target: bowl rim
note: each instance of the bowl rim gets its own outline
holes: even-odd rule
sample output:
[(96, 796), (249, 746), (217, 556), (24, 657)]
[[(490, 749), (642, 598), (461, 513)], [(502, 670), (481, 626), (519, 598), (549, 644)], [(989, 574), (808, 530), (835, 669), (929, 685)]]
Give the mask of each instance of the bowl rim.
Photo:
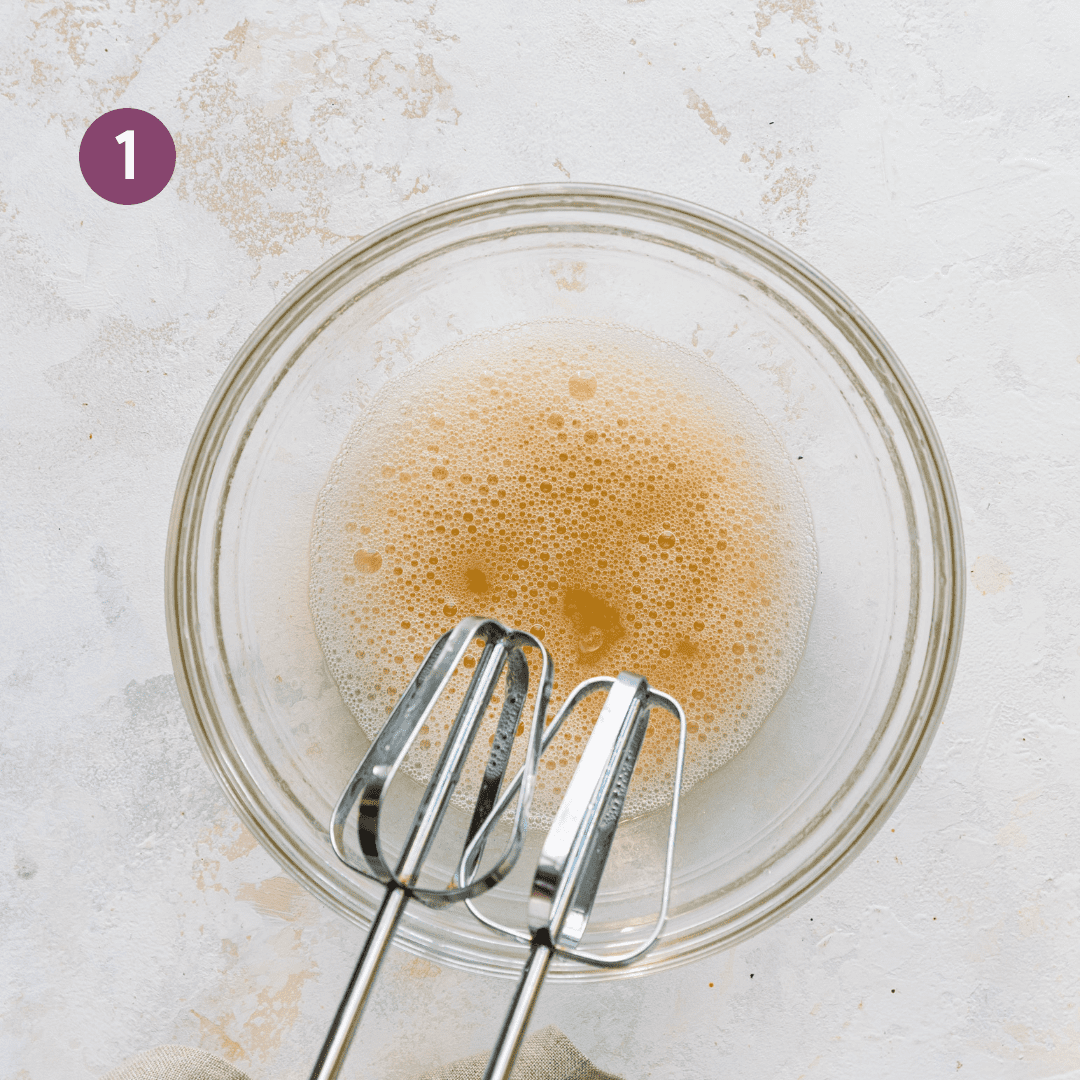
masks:
[(206, 508), (202, 498), (227, 431), (236, 419), (239, 406), (285, 336), (333, 292), (340, 274), (375, 262), (445, 227), (512, 213), (549, 209), (607, 211), (671, 223), (735, 247), (765, 265), (835, 321), (848, 324), (868, 348), (859, 350), (903, 419), (919, 437), (903, 434), (914, 456), (936, 541), (933, 547), (933, 602), (922, 670), (907, 716), (922, 718), (896, 750), (901, 768), (885, 770), (888, 785), (877, 783), (858, 810), (856, 827), (839, 830), (813, 861), (811, 873), (803, 863), (789, 880), (774, 883), (755, 918), (742, 919), (738, 909), (728, 914), (739, 924), (716, 936), (692, 932), (692, 947), (627, 975), (685, 963), (740, 941), (785, 916), (836, 877), (867, 845), (910, 787), (936, 733), (954, 678), (960, 651), (966, 595), (964, 545), (958, 499), (942, 444), (923, 401), (896, 354), (858, 306), (832, 282), (786, 246), (727, 215), (679, 198), (641, 189), (613, 185), (560, 183), (517, 185), (486, 190), (443, 201), (394, 220), (346, 246), (293, 287), (258, 324), (227, 366), (198, 420), (181, 468), (172, 505), (165, 558), (166, 621), (173, 667), (181, 700), (202, 755), (243, 823), (286, 872), (327, 905), (355, 922), (361, 917), (340, 898), (312, 855), (284, 830), (254, 784), (221, 749), (224, 731), (194, 636), (187, 632), (195, 614), (197, 573), (191, 560)]

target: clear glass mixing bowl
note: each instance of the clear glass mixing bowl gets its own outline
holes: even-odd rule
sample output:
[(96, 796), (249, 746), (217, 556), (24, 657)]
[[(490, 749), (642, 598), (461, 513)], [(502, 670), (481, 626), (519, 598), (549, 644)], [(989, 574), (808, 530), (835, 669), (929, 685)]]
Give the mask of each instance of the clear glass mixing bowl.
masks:
[[(543, 319), (598, 321), (636, 328), (691, 349), (734, 381), (768, 418), (798, 469), (813, 514), (821, 576), (804, 655), (788, 690), (743, 752), (684, 797), (669, 924), (645, 959), (623, 971), (557, 963), (551, 978), (618, 978), (690, 961), (756, 932), (803, 902), (841, 870), (877, 831), (910, 783), (939, 723), (958, 655), (965, 588), (960, 520), (948, 466), (927, 412), (897, 358), (861, 312), (827, 280), (783, 247), (724, 215), (652, 193), (609, 187), (559, 185), (500, 189), (436, 205), (365, 237), (319, 268), (270, 313), (239, 352), (211, 398), (193, 437), (175, 497), (167, 557), (168, 622), (177, 681), (202, 751), (243, 820), (286, 870), (321, 900), (356, 922), (369, 922), (382, 890), (335, 859), (326, 831), (332, 807), (368, 744), (327, 673), (308, 609), (308, 550), (315, 499), (358, 412), (387, 378), (475, 332)], [(662, 811), (624, 824), (595, 907), (587, 943), (598, 950), (625, 950), (648, 931), (654, 911), (666, 817)], [(485, 930), (460, 906), (434, 911), (413, 902), (402, 923), (398, 943), (415, 953), (475, 970), (516, 976), (525, 950)], [(504, 921), (517, 920), (539, 839), (534, 837), (514, 876), (487, 904)]]

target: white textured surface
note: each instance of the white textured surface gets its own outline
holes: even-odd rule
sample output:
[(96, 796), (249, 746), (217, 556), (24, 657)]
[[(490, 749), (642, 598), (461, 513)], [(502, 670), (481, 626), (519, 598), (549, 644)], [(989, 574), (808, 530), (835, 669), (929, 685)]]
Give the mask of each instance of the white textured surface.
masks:
[[(738, 948), (667, 976), (544, 993), (535, 1023), (556, 1022), (597, 1064), (630, 1078), (1080, 1077), (1080, 712), (1078, 198), (1080, 107), (1075, 55), (1080, 9), (1072, 0), (1018, 3), (1001, 0), (754, 0), (515, 5), (454, 2), (36, 3), (10, 1), (0, 15), (0, 294), (2, 298), (3, 808), (0, 877), (4, 948), (0, 1062), (2, 1080), (85, 1080), (155, 1043), (181, 1042), (217, 1051), (261, 1080), (304, 1078), (362, 937), (291, 884), (237, 822), (200, 759), (179, 704), (164, 634), (162, 557), (173, 484), (199, 411), (233, 352), (289, 285), (363, 232), (431, 201), (503, 184), (569, 178), (649, 187), (710, 205), (768, 232), (814, 263), (868, 312), (908, 366), (938, 425), (961, 493), (971, 572), (965, 647), (945, 723), (900, 811), (852, 867), (798, 913)], [(347, 1068), (348, 1075), (396, 1078), (488, 1045), (509, 987), (394, 954)], [(92, 118), (121, 105), (153, 110), (177, 137), (178, 169), (166, 192), (144, 206), (116, 207), (92, 195), (78, 174), (78, 141)]]

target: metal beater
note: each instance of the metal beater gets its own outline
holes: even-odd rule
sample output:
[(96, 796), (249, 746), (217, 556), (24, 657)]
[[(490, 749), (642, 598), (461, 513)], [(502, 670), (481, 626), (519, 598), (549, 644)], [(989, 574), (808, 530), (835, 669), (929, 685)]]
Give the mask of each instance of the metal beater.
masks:
[[(338, 1075), (379, 967), (409, 897), (436, 908), (476, 896), (498, 883), (511, 871), (522, 848), (541, 750), (544, 720), (550, 698), (553, 674), (549, 655), (538, 639), (526, 633), (510, 630), (497, 621), (470, 617), (442, 636), (432, 648), (357, 769), (334, 809), (330, 835), (337, 856), (354, 870), (385, 885), (386, 892), (311, 1075), (311, 1080), (333, 1080)], [(383, 797), (423, 725), (427, 722), (451, 678), (475, 639), (482, 638), (486, 644), (392, 872), (379, 850), (379, 817)], [(418, 888), (419, 875), (504, 668), (507, 674), (505, 695), (461, 860), (469, 881), (442, 889)], [(502, 799), (498, 799), (528, 692), (529, 668), (521, 649), (528, 645), (540, 650), (541, 668), (524, 764)], [(491, 869), (479, 874), (477, 868), (487, 836), (520, 787), (508, 845)]]
[[(667, 918), (687, 732), (686, 717), (679, 703), (632, 673), (588, 679), (576, 688), (544, 730), (553, 677), (551, 659), (538, 639), (491, 620), (468, 618), (438, 640), (345, 789), (331, 819), (331, 838), (336, 853), (348, 866), (388, 887), (310, 1079), (334, 1080), (341, 1067), (381, 961), (409, 897), (436, 908), (463, 900), (475, 917), (489, 927), (530, 946), (530, 953), (483, 1080), (508, 1079), (550, 960), (557, 954), (598, 966), (623, 967), (646, 952), (658, 939)], [(680, 729), (660, 910), (650, 937), (633, 951), (619, 956), (602, 956), (577, 949), (589, 919), (653, 708), (663, 708), (679, 719)], [(609, 693), (542, 847), (528, 903), (528, 934), (497, 923), (476, 908), (474, 899), (500, 882), (511, 871), (521, 851), (540, 758), (571, 711), (586, 697), (604, 689)], [(416, 813), (393, 874), (380, 853), (378, 830), (382, 796), (474, 638), (485, 639), (485, 649)], [(415, 884), (504, 667), (507, 671), (506, 695), (456, 875), (446, 889), (422, 889)], [(503, 789), (513, 742), (528, 693), (529, 670), (521, 649), (527, 645), (538, 648), (543, 659), (524, 765)], [(520, 791), (507, 847), (491, 869), (480, 874), (478, 867), (489, 835)], [(355, 843), (348, 826), (355, 822)]]
[[(667, 918), (688, 725), (682, 708), (673, 697), (651, 688), (643, 677), (623, 671), (617, 678), (603, 677), (583, 681), (572, 693), (545, 732), (545, 747), (565, 718), (585, 697), (606, 687), (609, 693), (541, 849), (528, 904), (528, 935), (487, 918), (468, 897), (465, 904), (484, 925), (530, 946), (530, 953), (484, 1075), (484, 1080), (508, 1080), (551, 957), (557, 954), (600, 967), (624, 967), (645, 953), (659, 937)], [(597, 955), (577, 948), (588, 923), (650, 717), (654, 707), (666, 709), (679, 720), (680, 730), (659, 915), (649, 937), (633, 951), (614, 957)], [(509, 789), (471, 843), (482, 846), (485, 835), (511, 798)], [(470, 881), (468, 851), (461, 861), (457, 880)]]

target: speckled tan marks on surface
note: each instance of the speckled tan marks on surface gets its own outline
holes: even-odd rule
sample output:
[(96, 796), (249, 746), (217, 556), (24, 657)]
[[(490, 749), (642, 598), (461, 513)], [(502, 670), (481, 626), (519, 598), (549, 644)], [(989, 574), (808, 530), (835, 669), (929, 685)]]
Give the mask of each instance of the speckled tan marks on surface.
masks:
[[(129, 11), (115, 11), (100, 3), (66, 1), (57, 3), (27, 3), (24, 8), (29, 27), (25, 63), (5, 70), (0, 81), (5, 96), (29, 105), (46, 101), (50, 120), (58, 120), (68, 134), (79, 134), (100, 113), (116, 107), (141, 71), (154, 45), (193, 8), (201, 5), (172, 0), (139, 0), (139, 20), (131, 20)], [(77, 102), (77, 113), (69, 108)]]
[[(828, 34), (837, 35), (840, 31), (835, 21), (824, 27), (816, 0), (758, 0), (754, 15), (756, 25), (749, 43), (756, 56), (783, 60), (789, 68), (798, 68), (809, 74), (820, 71), (822, 66), (812, 55), (819, 47), (819, 40)], [(853, 57), (853, 45), (832, 36), (833, 51), (848, 62), (848, 68), (853, 74), (865, 70), (867, 61)], [(790, 42), (771, 40), (771, 35), (764, 34), (767, 29), (777, 32), (787, 29), (793, 36)], [(797, 46), (800, 52), (796, 56), (789, 48), (790, 43)]]
[[(318, 192), (332, 170), (321, 159), (312, 141), (298, 136), (291, 116), (294, 106), (285, 96), (318, 81), (311, 54), (302, 53), (294, 62), (295, 79), (275, 80), (267, 100), (259, 101), (248, 89), (259, 76), (262, 50), (288, 49), (287, 38), (271, 31), (262, 33), (247, 19), (225, 35), (225, 43), (211, 51), (210, 57), (179, 98), (186, 122), (177, 136), (177, 191), (181, 198), (194, 199), (218, 218), (236, 242), (252, 257), (280, 254), (312, 231), (327, 243), (341, 240), (325, 225), (330, 206)], [(324, 123), (335, 113), (334, 102), (325, 100), (316, 111)]]
[(807, 213), (810, 189), (816, 179), (813, 166), (802, 170), (794, 163), (779, 164), (780, 159), (785, 155), (779, 143), (774, 149), (759, 148), (758, 156), (766, 162), (766, 182), (770, 182), (770, 188), (760, 197), (763, 207), (779, 206), (781, 215), (791, 215), (799, 230), (804, 229), (809, 221)]
[(321, 19), (296, 18), (285, 29), (246, 19), (228, 32), (178, 97), (185, 123), (177, 134), (177, 192), (209, 210), (252, 259), (280, 255), (310, 236), (333, 247), (353, 237), (332, 220), (334, 200), (363, 191), (374, 177), (389, 183), (402, 202), (431, 190), (430, 176), (404, 174), (399, 155), (384, 145), (387, 117), (398, 114), (407, 121), (456, 125), (462, 113), (454, 106), (451, 86), (424, 45), (424, 34), (436, 41), (452, 39), (432, 24), (433, 5), (423, 18), (414, 18), (411, 48), (376, 48), (359, 23), (345, 21), (329, 36)]
[(241, 824), (239, 824), (234, 840), (222, 849), (222, 854), (230, 861), (234, 861), (245, 856), (255, 850), (257, 842), (253, 834)]
[(434, 978), (440, 975), (442, 970), (440, 966), (420, 957), (411, 957), (402, 967), (404, 974), (413, 979), (423, 979)]
[[(822, 28), (818, 14), (816, 0), (758, 0), (755, 16), (756, 23), (755, 38), (762, 39), (763, 31), (772, 23), (773, 17), (786, 15), (791, 24), (801, 23), (808, 32), (795, 38), (795, 42), (801, 49), (800, 55), (793, 59), (794, 64), (810, 74), (820, 69), (807, 50), (816, 49)], [(771, 47), (763, 46), (751, 39), (751, 47), (760, 57), (767, 53), (775, 57), (776, 53)]]
[(242, 1058), (246, 1057), (244, 1049), (239, 1042), (229, 1036), (225, 1024), (236, 1019), (231, 1013), (217, 1021), (211, 1019), (195, 1009), (190, 1012), (199, 1022), (200, 1047), (215, 1052), (229, 1061), (234, 1063)]
[(742, 154), (741, 163), (751, 172), (764, 171), (763, 182), (769, 185), (760, 198), (761, 206), (767, 209), (774, 208), (781, 218), (788, 218), (793, 231), (802, 231), (807, 227), (810, 189), (816, 180), (816, 164), (800, 165), (798, 159), (805, 152), (813, 153), (813, 146), (787, 150), (778, 142), (773, 146), (758, 145), (752, 152), (747, 151)]
[(1044, 1076), (1051, 1080), (1075, 1080), (1077, 1063), (1080, 1059), (1080, 1025), (1073, 1023), (1064, 1028), (1009, 1022), (1005, 1022), (998, 1031), (989, 1034), (981, 1050), (990, 1052), (998, 1059), (1014, 1063), (1025, 1071), (1014, 1075)]
[(236, 892), (237, 899), (250, 902), (256, 910), (261, 914), (292, 921), (299, 918), (312, 898), (295, 882), (286, 876), (279, 876), (257, 883), (243, 883)]
[(718, 122), (709, 104), (692, 89), (687, 89), (685, 93), (687, 100), (687, 107), (697, 113), (710, 132), (722, 143), (726, 144), (731, 136), (731, 132), (722, 124)]
[(554, 279), (557, 287), (560, 291), (583, 292), (587, 289), (586, 272), (586, 262), (576, 261), (568, 263), (560, 261), (553, 264), (549, 272)]
[(806, 414), (807, 407), (805, 394), (794, 386), (794, 377), (797, 372), (797, 366), (791, 358), (781, 359), (776, 357), (776, 352), (781, 343), (775, 336), (762, 331), (753, 335), (755, 346), (759, 347), (765, 357), (758, 365), (761, 369), (772, 374), (774, 383), (784, 393), (784, 411), (788, 421), (797, 422)]
[(449, 111), (453, 116), (453, 123), (457, 123), (461, 113), (450, 104), (451, 86), (436, 71), (432, 56), (418, 53), (412, 66), (397, 61), (390, 52), (384, 50), (368, 68), (368, 83), (372, 91), (385, 88), (402, 101), (401, 115), (409, 119), (421, 119), (427, 117), (433, 108)]
[(251, 833), (229, 813), (220, 815), (200, 836), (191, 875), (199, 892), (219, 895), (216, 906), (231, 912), (235, 933), (221, 940), (214, 959), (212, 982), (188, 1011), (198, 1025), (199, 1045), (245, 1068), (272, 1060), (300, 1015), (304, 985), (318, 974), (318, 965), (311, 957), (310, 927), (319, 920), (319, 904), (289, 877), (279, 874), (244, 881), (252, 872), (264, 871), (267, 864)]
[[(317, 974), (315, 962), (309, 962), (304, 969), (285, 973), (257, 992), (254, 1007), (240, 1026), (238, 1042), (247, 1050), (248, 1060), (260, 1061), (270, 1057), (280, 1046), (300, 1014), (301, 995), (305, 983)], [(300, 936), (298, 931), (288, 939), (294, 945), (300, 945)]]
[[(725, 145), (732, 141), (744, 172), (754, 175), (760, 191), (758, 201), (766, 217), (794, 234), (805, 232), (809, 223), (810, 191), (817, 177), (817, 155), (812, 143), (793, 137), (788, 123), (774, 129), (777, 133), (787, 126), (787, 135), (770, 142), (757, 139), (739, 121), (739, 117), (718, 116), (714, 101), (708, 100), (695, 84), (682, 90), (686, 108), (695, 113), (712, 136)], [(792, 73), (814, 74), (822, 70), (822, 62), (835, 67), (835, 58), (814, 59), (822, 38), (829, 33), (839, 33), (835, 24), (824, 26), (816, 0), (758, 0), (743, 39), (756, 56), (771, 63), (778, 61)], [(834, 51), (847, 62), (848, 69), (854, 73), (861, 64), (853, 56), (852, 45), (835, 38)], [(756, 117), (752, 129), (758, 132), (785, 118), (775, 113), (762, 122)], [(701, 79), (707, 77), (707, 69), (700, 64), (696, 69)], [(637, 49), (638, 55), (645, 59), (645, 51)]]

